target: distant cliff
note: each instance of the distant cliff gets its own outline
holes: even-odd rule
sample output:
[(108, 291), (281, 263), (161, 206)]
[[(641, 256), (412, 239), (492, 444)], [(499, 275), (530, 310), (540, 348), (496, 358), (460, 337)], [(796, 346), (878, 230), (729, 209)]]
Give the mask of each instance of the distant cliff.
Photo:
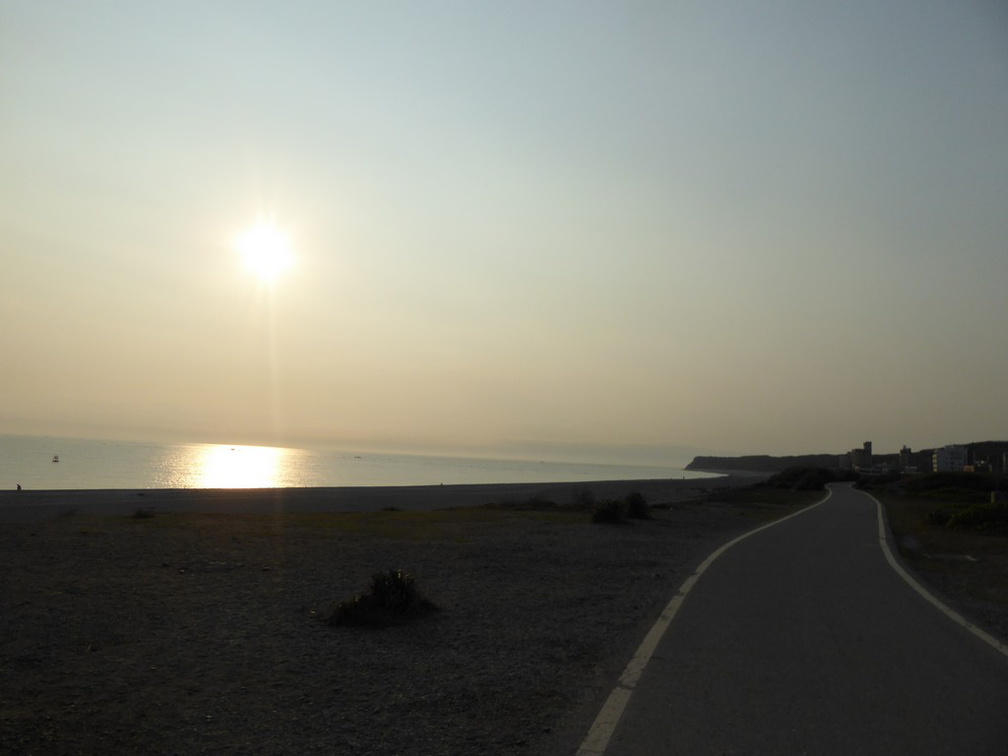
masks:
[(785, 456), (755, 455), (735, 457), (697, 456), (686, 466), (685, 470), (702, 471), (743, 471), (775, 473), (792, 467), (837, 468), (838, 454), (813, 454), (811, 455)]

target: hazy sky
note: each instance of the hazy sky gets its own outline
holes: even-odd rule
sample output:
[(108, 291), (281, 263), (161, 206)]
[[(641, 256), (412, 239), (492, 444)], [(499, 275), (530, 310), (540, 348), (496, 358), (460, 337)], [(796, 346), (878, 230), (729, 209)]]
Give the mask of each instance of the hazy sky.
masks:
[[(596, 2), (75, 2), (4, 0), (0, 19), (0, 431), (235, 442), (456, 447), (595, 444), (693, 447), (732, 453), (840, 452), (872, 439), (878, 452), (1008, 436), (1008, 6), (999, 0)], [(270, 219), (290, 236), (296, 264), (268, 287), (243, 268), (232, 240), (259, 219)]]

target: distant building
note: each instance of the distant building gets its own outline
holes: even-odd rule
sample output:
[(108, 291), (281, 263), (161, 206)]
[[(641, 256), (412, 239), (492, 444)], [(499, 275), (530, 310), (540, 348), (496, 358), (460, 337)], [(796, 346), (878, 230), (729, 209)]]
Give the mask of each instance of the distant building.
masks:
[(910, 447), (904, 445), (899, 452), (899, 460), (898, 465), (900, 471), (907, 472), (917, 472), (917, 464), (915, 456)]
[(849, 455), (851, 468), (857, 471), (870, 469), (873, 465), (872, 444), (871, 440), (863, 443), (862, 449), (853, 449)]
[(967, 464), (967, 451), (966, 447), (957, 445), (948, 445), (934, 451), (932, 457), (932, 468), (934, 472), (959, 471), (963, 471)]

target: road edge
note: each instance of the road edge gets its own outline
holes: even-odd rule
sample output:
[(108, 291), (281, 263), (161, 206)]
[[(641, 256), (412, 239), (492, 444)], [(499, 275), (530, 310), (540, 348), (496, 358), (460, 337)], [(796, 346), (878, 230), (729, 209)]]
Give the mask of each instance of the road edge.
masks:
[(735, 545), (751, 536), (812, 510), (824, 503), (833, 495), (828, 487), (827, 492), (822, 499), (789, 515), (757, 527), (738, 536), (711, 553), (679, 587), (678, 591), (666, 606), (639, 646), (609, 695), (577, 751), (575, 756), (603, 756), (610, 740), (624, 712), (633, 692), (661, 639), (672, 622), (689, 592), (715, 560)]
[(890, 548), (889, 539), (891, 532), (883, 503), (866, 491), (859, 489), (876, 504), (878, 521), (879, 539), (880, 546), (887, 561), (894, 571), (918, 594), (948, 618), (964, 628), (1003, 656), (1008, 657), (1008, 646), (949, 607), (917, 581), (902, 565)]

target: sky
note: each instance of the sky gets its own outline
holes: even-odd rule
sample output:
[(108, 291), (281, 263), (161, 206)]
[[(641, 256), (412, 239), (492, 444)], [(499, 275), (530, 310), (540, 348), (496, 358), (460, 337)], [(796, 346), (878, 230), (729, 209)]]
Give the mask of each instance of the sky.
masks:
[[(4, 0), (0, 10), (0, 432), (169, 440), (566, 455), (604, 453), (651, 463), (676, 448), (728, 454), (843, 452), (872, 439), (876, 453), (1008, 437), (1008, 5), (997, 0), (576, 2), (102, 2)], [(294, 262), (270, 282), (243, 266), (234, 240), (261, 222), (287, 237)]]

